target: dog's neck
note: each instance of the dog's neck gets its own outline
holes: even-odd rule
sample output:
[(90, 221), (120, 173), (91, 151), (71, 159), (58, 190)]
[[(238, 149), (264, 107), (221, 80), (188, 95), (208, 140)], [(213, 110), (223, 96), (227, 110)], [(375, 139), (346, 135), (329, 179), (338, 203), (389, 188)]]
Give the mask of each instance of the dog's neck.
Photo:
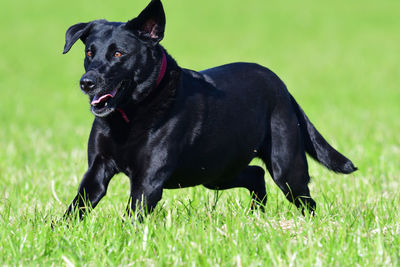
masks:
[[(156, 82), (156, 88), (159, 86), (165, 75), (167, 67), (167, 60), (165, 52), (163, 48), (161, 46), (162, 58), (161, 65), (159, 74), (158, 75)], [(130, 123), (130, 120), (128, 116), (125, 111), (121, 108), (117, 108), (117, 110), (121, 115), (123, 119), (126, 123)]]

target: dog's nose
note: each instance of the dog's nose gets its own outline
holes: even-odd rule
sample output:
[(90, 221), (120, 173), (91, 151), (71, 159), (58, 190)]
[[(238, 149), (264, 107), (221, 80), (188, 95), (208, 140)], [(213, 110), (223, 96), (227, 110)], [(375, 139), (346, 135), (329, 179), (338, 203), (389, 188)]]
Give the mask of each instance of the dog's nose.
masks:
[(88, 76), (87, 77), (86, 75), (82, 77), (80, 81), (80, 87), (83, 91), (87, 91), (93, 89), (96, 85), (96, 79), (94, 77)]

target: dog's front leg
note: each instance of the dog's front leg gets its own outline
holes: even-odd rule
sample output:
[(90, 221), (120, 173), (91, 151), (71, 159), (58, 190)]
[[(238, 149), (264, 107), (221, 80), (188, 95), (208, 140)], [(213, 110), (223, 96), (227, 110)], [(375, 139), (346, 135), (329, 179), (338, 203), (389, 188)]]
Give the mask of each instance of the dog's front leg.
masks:
[(138, 180), (138, 179), (131, 178), (131, 193), (127, 209), (127, 213), (129, 216), (136, 215), (136, 218), (141, 222), (144, 216), (152, 212), (162, 196), (163, 188), (163, 182), (161, 182), (165, 180), (160, 177), (156, 179), (154, 177), (147, 177), (143, 179)]
[(82, 180), (78, 190), (77, 194), (65, 213), (63, 218), (68, 218), (75, 211), (77, 211), (77, 215), (82, 218), (86, 210), (89, 211), (88, 207), (94, 208), (105, 194), (109, 183), (111, 179), (116, 172), (109, 160), (107, 160), (103, 157), (101, 155), (97, 155), (94, 159), (91, 165), (85, 174)]

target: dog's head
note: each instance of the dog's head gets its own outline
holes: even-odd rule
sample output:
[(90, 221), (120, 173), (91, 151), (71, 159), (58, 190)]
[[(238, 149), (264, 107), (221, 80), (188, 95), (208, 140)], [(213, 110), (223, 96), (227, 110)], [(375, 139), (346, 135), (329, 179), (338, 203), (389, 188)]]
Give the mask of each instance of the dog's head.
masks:
[(117, 22), (109, 22), (105, 20), (97, 20), (86, 23), (79, 23), (72, 26), (66, 31), (66, 41), (63, 54), (67, 53), (75, 42), (79, 39), (85, 44), (85, 56), (84, 65), (86, 72), (80, 80), (80, 87), (89, 97), (92, 113), (97, 116), (104, 117), (132, 102), (139, 102), (148, 95), (155, 86), (161, 67), (163, 53), (159, 44), (164, 35), (165, 21), (165, 14), (160, 0), (152, 0), (148, 6), (135, 18), (125, 23)]

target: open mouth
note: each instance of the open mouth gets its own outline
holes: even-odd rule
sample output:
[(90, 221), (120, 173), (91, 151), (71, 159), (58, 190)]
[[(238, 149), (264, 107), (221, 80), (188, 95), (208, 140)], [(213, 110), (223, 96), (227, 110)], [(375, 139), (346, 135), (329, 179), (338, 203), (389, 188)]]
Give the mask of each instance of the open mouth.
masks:
[(100, 95), (95, 95), (91, 102), (91, 105), (95, 107), (107, 106), (107, 100), (110, 98), (114, 98), (117, 92), (117, 88), (112, 91), (112, 92), (99, 96)]
[(116, 109), (116, 107), (115, 98), (121, 86), (121, 84), (118, 86), (110, 92), (102, 94), (96, 94), (91, 101), (91, 112), (95, 115), (99, 117), (104, 117), (108, 115)]

